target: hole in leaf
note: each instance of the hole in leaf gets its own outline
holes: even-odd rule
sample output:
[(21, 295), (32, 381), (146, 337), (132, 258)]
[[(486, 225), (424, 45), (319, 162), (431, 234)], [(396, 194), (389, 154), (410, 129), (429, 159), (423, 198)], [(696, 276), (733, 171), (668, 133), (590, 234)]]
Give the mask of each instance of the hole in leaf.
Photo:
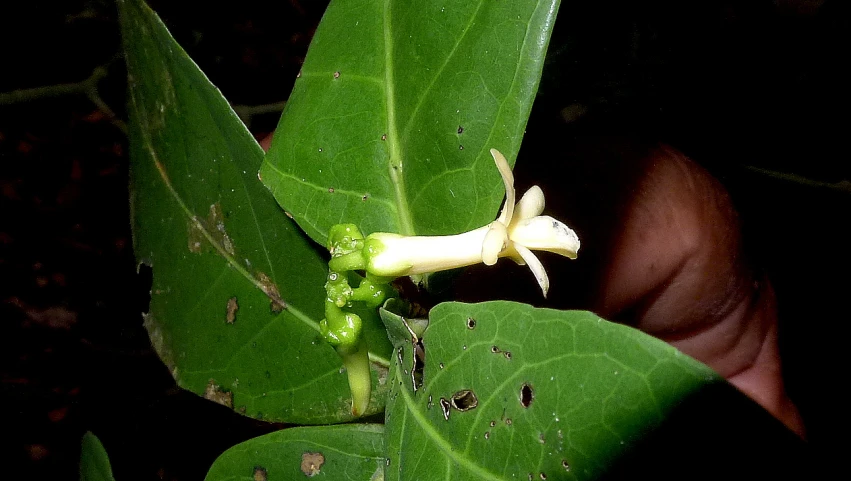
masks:
[(448, 420), (450, 415), (450, 405), (449, 401), (446, 400), (446, 398), (441, 397), (439, 401), (445, 420), (449, 421)]
[(567, 460), (562, 460), (562, 467), (567, 471), (571, 470), (570, 469), (569, 462), (568, 464)]
[(411, 372), (413, 391), (416, 392), (423, 384), (423, 375), (425, 356), (425, 349), (421, 339), (417, 338), (414, 344), (414, 353)]
[(470, 317), (468, 317), (467, 320), (467, 328), (471, 330), (475, 328), (476, 324), (476, 320)]
[(136, 300), (139, 312), (147, 313), (149, 312), (153, 286), (153, 273), (150, 264), (143, 262), (137, 265), (136, 291), (137, 295)]
[(507, 360), (511, 360), (512, 356), (511, 352), (509, 351), (504, 351), (503, 354)]
[(472, 390), (461, 390), (452, 395), (451, 402), (452, 407), (462, 412), (475, 408), (478, 404), (478, 400), (475, 394)]
[(532, 402), (534, 398), (534, 394), (532, 388), (528, 383), (524, 383), (521, 388), (520, 393), (520, 403), (524, 408), (528, 408)]

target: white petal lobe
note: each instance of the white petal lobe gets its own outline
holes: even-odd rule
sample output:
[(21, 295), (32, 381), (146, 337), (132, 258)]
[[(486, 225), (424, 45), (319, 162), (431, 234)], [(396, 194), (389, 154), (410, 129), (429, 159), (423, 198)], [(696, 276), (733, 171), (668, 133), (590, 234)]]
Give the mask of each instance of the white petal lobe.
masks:
[(490, 152), (501, 175), (505, 189), (506, 200), (498, 220), (507, 226), (512, 219), (516, 195), (515, 197), (514, 180), (513, 173), (505, 157), (497, 149), (490, 149)]
[(549, 251), (572, 259), (576, 259), (580, 244), (579, 240), (575, 232), (561, 222), (549, 216), (538, 216), (530, 219), (522, 220), (512, 226), (509, 235), (512, 242), (522, 245), (530, 249)]
[(481, 252), (482, 262), (486, 265), (490, 266), (495, 264), (503, 250), (507, 247), (508, 239), (507, 231), (505, 225), (498, 221), (493, 221), (482, 243)]
[(530, 250), (523, 246), (514, 244), (517, 251), (525, 261), (534, 275), (538, 283), (542, 290), (543, 296), (546, 299), (549, 286), (549, 281), (548, 276), (542, 264), (539, 260)]
[(513, 219), (515, 222), (522, 220), (529, 219), (538, 216), (543, 212), (545, 205), (545, 201), (543, 192), (539, 186), (536, 185), (527, 190), (515, 207)]

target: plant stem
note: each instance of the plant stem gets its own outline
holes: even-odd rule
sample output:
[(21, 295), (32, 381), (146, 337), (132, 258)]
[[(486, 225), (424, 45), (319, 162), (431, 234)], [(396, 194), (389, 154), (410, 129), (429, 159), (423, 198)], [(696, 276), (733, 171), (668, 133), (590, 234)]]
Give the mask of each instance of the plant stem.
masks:
[(0, 105), (9, 105), (69, 95), (76, 95), (83, 94), (118, 128), (126, 134), (127, 128), (123, 120), (117, 118), (114, 112), (101, 98), (98, 91), (98, 84), (108, 73), (106, 65), (101, 65), (94, 68), (91, 75), (87, 78), (79, 82), (62, 84), (25, 89), (20, 89), (0, 94)]
[(356, 416), (360, 416), (365, 413), (368, 407), (371, 391), (371, 374), (369, 365), (368, 348), (365, 340), (361, 339), (358, 344), (356, 350), (348, 354), (342, 356), (343, 364), (346, 369), (351, 392), (352, 392), (352, 413)]

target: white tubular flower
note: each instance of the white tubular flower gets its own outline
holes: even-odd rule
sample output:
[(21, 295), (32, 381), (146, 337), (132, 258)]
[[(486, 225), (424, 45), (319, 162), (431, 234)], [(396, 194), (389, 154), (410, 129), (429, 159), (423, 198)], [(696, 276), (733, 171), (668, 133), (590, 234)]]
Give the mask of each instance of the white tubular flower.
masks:
[(494, 148), (491, 153), (505, 185), (506, 200), (498, 219), (485, 226), (465, 233), (448, 236), (405, 236), (387, 233), (373, 233), (366, 238), (365, 252), (368, 260), (366, 270), (374, 275), (392, 277), (429, 273), (481, 263), (492, 265), (501, 257), (509, 257), (520, 265), (529, 265), (545, 297), (549, 288), (549, 280), (542, 264), (531, 250), (549, 251), (572, 259), (576, 259), (580, 244), (576, 233), (561, 222), (549, 216), (541, 216), (545, 204), (542, 190), (537, 185), (530, 188), (516, 204), (513, 174), (504, 156)]

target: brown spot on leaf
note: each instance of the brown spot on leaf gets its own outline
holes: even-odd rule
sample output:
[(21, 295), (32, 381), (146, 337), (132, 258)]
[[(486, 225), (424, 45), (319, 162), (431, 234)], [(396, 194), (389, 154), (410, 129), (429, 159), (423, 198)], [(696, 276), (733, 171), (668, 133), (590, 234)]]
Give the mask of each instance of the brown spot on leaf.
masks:
[(190, 252), (198, 254), (202, 253), (202, 246), (205, 239), (202, 231), (202, 227), (199, 221), (195, 216), (189, 222), (187, 239), (188, 243), (188, 248)]
[(237, 300), (237, 297), (234, 296), (229, 299), (227, 303), (227, 307), (226, 322), (229, 324), (233, 324), (236, 318), (236, 314), (239, 307)]
[(264, 467), (260, 466), (255, 466), (253, 473), (253, 481), (267, 481), (268, 477), (267, 475), (267, 471)]
[(306, 452), (302, 454), (301, 471), (308, 477), (312, 477), (318, 474), (325, 461), (324, 455), (319, 452)]
[(207, 220), (207, 225), (209, 233), (213, 240), (221, 245), (224, 250), (230, 255), (234, 255), (235, 252), (233, 244), (225, 229), (224, 218), (220, 203), (217, 202), (211, 205)]
[(175, 380), (178, 380), (178, 373), (175, 361), (175, 357), (171, 349), (171, 341), (161, 324), (154, 316), (148, 313), (143, 315), (143, 325), (148, 333), (151, 344), (157, 354), (172, 374)]
[(206, 387), (204, 394), (204, 398), (225, 406), (233, 409), (233, 393), (225, 390), (216, 383), (214, 379), (210, 379)]
[(224, 217), (220, 203), (215, 203), (210, 206), (210, 210), (206, 219), (202, 220), (194, 215), (189, 222), (187, 241), (189, 250), (194, 253), (201, 253), (203, 245), (208, 241), (211, 241), (231, 256), (235, 255), (235, 249), (232, 241), (225, 228)]
[(262, 272), (258, 272), (256, 276), (257, 279), (260, 284), (261, 289), (270, 299), (270, 307), (273, 312), (277, 313), (287, 308), (287, 304), (283, 300), (280, 295), (278, 288), (266, 274)]

